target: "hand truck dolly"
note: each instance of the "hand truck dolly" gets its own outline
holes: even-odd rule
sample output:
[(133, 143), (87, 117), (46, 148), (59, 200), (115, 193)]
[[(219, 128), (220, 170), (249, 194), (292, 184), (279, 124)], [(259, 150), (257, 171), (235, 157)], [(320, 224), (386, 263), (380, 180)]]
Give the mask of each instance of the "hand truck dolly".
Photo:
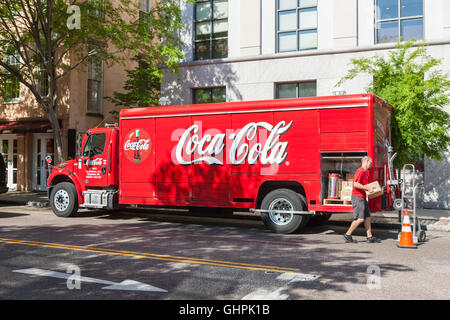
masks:
[[(404, 210), (408, 210), (409, 213), (413, 212), (411, 221), (413, 240), (414, 244), (426, 241), (426, 233), (421, 227), (420, 221), (417, 217), (416, 212), (416, 195), (417, 189), (420, 185), (416, 183), (416, 177), (415, 166), (412, 164), (405, 164), (402, 169), (402, 181), (401, 185), (402, 189), (401, 196), (401, 209), (399, 212), (399, 217), (400, 223), (403, 223)], [(410, 180), (405, 179), (406, 171), (409, 167), (412, 176)], [(400, 240), (400, 230), (397, 238)], [(407, 187), (411, 191), (407, 193)]]

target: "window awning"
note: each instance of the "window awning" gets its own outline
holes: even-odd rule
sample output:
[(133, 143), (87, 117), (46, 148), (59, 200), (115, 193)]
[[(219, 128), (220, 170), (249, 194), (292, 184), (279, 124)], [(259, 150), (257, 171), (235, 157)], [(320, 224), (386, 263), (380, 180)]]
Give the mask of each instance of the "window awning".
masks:
[[(47, 130), (52, 129), (51, 124), (47, 121), (10, 121), (12, 122), (0, 123), (0, 133), (18, 133), (37, 132), (35, 133), (42, 132), (47, 132)], [(7, 130), (12, 132), (3, 132)]]

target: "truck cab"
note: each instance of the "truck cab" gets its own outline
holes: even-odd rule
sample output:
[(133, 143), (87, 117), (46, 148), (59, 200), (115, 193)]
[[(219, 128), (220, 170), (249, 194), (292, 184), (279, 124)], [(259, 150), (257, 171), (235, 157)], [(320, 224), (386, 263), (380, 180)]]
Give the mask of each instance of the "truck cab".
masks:
[(104, 128), (94, 128), (79, 136), (77, 140), (77, 151), (75, 159), (66, 161), (54, 167), (47, 182), (50, 204), (54, 212), (59, 216), (69, 216), (76, 212), (78, 207), (97, 208), (113, 208), (117, 206), (118, 190), (118, 145), (119, 135), (118, 127), (114, 125), (108, 125)]

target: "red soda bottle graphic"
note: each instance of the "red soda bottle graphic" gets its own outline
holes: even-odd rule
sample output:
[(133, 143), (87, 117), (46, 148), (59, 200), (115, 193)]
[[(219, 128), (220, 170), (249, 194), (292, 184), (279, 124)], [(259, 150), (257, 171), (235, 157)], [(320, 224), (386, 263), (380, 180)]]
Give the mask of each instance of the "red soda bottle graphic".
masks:
[(141, 159), (140, 155), (139, 134), (139, 130), (136, 130), (135, 140), (136, 142), (134, 153), (134, 160), (136, 161), (140, 161)]

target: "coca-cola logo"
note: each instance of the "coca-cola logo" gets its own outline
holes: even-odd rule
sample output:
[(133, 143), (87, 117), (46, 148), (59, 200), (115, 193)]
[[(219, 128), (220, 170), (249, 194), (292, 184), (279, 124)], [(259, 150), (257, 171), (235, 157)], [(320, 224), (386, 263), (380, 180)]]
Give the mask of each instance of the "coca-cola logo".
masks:
[[(176, 162), (183, 165), (187, 165), (204, 162), (211, 165), (215, 164), (222, 165), (226, 162), (235, 165), (239, 165), (246, 162), (251, 165), (255, 164), (259, 161), (263, 165), (278, 165), (282, 163), (286, 160), (288, 143), (279, 141), (281, 135), (288, 131), (294, 122), (292, 121), (286, 125), (286, 121), (281, 121), (274, 126), (266, 122), (252, 122), (247, 124), (236, 133), (219, 133), (213, 136), (209, 134), (200, 135), (199, 125), (195, 124), (186, 129), (181, 135), (175, 151)], [(255, 142), (260, 128), (267, 130), (268, 134), (267, 138), (263, 141)], [(221, 155), (225, 148), (228, 152), (228, 156)]]
[(98, 166), (102, 165), (103, 159), (101, 158), (97, 158), (92, 160), (87, 160), (86, 163), (88, 166)]
[(139, 128), (131, 130), (125, 137), (125, 140), (123, 148), (125, 155), (127, 159), (133, 162), (143, 162), (149, 156), (151, 149), (151, 144), (150, 135), (143, 129)]

